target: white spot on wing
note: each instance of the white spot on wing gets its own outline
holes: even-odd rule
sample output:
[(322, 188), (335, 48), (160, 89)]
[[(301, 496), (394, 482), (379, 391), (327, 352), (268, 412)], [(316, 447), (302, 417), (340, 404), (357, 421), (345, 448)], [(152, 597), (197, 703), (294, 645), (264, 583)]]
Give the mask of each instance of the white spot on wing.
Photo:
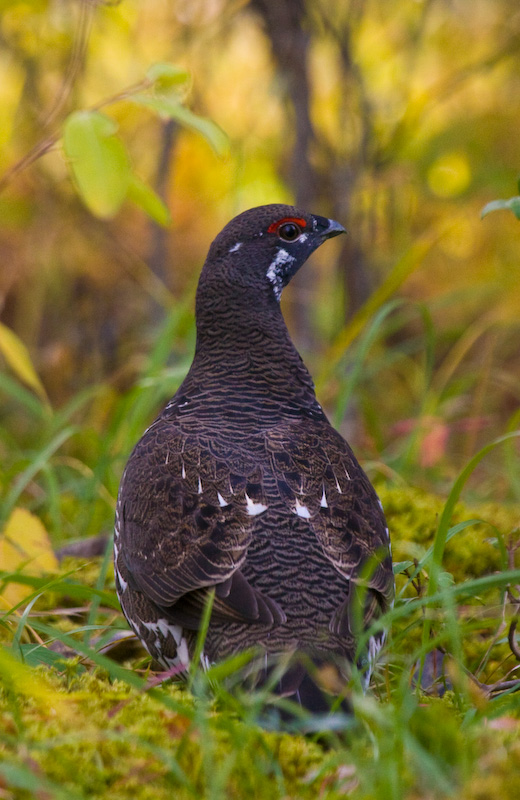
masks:
[(363, 677), (364, 690), (366, 691), (369, 685), (372, 672), (377, 659), (378, 654), (384, 644), (385, 638), (385, 634), (369, 637), (367, 658), (368, 666)]
[(198, 490), (197, 490), (199, 495), (202, 494), (202, 486), (200, 476), (198, 479)]
[(245, 496), (247, 507), (247, 511), (248, 515), (253, 516), (257, 515), (267, 510), (267, 506), (261, 503), (255, 503), (245, 492)]
[(119, 571), (116, 566), (116, 574), (121, 590), (121, 592), (125, 592), (128, 586), (128, 584), (122, 577)]
[(311, 515), (309, 509), (305, 505), (300, 503), (296, 497), (295, 501), (295, 505), (294, 512), (300, 517), (305, 519), (309, 519)]
[(225, 507), (229, 505), (229, 504), (217, 490), (217, 495), (219, 504), (221, 507)]
[(114, 535), (115, 541), (119, 538), (120, 532), (120, 517), (119, 510), (120, 506), (119, 501), (116, 506), (115, 518), (114, 531)]
[(228, 252), (231, 253), (238, 251), (241, 248), (243, 243), (242, 242), (238, 242), (232, 246), (229, 250)]
[(172, 628), (176, 628), (179, 626), (171, 626), (169, 622), (165, 618), (161, 618), (157, 620), (157, 628), (162, 635), (166, 638), (170, 632), (175, 637)]
[(388, 551), (391, 558), (392, 558), (392, 549), (389, 531), (388, 527), (386, 527), (385, 530), (386, 535), (387, 539), (388, 547)]
[[(165, 637), (170, 631), (174, 637), (177, 644), (178, 639), (182, 633), (181, 629), (177, 626), (169, 626), (166, 619), (160, 619), (149, 622), (140, 619), (140, 626), (144, 627), (149, 631), (158, 635), (161, 633)], [(176, 637), (173, 633), (173, 628), (177, 628), (180, 633), (179, 637)]]
[(186, 474), (184, 462), (182, 462), (181, 472), (181, 476), (184, 480), (186, 478)]
[(323, 485), (323, 491), (320, 503), (320, 507), (324, 508), (328, 508), (328, 505), (325, 492), (325, 488)]
[[(131, 625), (138, 637), (141, 638), (143, 627), (156, 637), (152, 644), (142, 639), (145, 646), (152, 656), (158, 660), (166, 669), (177, 667), (188, 668), (190, 661), (187, 642), (183, 635), (183, 630), (181, 626), (173, 624), (165, 618), (160, 618), (156, 620), (148, 622), (140, 619), (138, 623)], [(172, 658), (163, 655), (162, 651), (164, 642), (170, 635), (173, 639), (177, 648), (176, 656)]]
[(189, 653), (187, 644), (186, 640), (183, 636), (178, 646), (177, 652), (177, 656), (179, 663), (185, 666), (189, 666), (190, 662)]

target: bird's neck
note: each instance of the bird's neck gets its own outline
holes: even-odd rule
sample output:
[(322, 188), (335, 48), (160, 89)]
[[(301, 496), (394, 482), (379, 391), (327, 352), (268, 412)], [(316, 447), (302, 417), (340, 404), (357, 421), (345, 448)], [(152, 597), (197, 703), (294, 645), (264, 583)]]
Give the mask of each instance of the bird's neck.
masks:
[(230, 399), (243, 398), (244, 404), (264, 402), (291, 408), (312, 409), (317, 406), (312, 379), (290, 337), (278, 303), (273, 297), (235, 298), (229, 303), (229, 297), (219, 299), (213, 295), (210, 300), (197, 297), (197, 343), (193, 363), (180, 391), (198, 394), (218, 386), (219, 393), (225, 393)]

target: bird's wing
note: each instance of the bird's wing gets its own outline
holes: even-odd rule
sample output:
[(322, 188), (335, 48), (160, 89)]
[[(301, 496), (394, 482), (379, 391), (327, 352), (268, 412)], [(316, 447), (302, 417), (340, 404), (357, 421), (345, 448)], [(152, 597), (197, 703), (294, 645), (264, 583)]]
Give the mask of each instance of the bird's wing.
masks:
[(330, 624), (331, 630), (340, 635), (353, 631), (355, 624), (353, 617), (357, 599), (362, 598), (361, 623), (366, 625), (390, 606), (394, 596), (394, 584), (388, 531), (382, 508), (376, 493), (345, 440), (324, 420), (308, 420), (306, 424), (287, 422), (270, 429), (266, 437), (266, 445), (270, 453), (271, 469), (277, 477), (278, 489), (293, 513), (306, 520), (316, 536), (325, 555), (340, 574), (345, 577), (345, 600), (337, 609)]
[(122, 479), (118, 503), (118, 547), (135, 587), (159, 606), (168, 608), (170, 617), (185, 627), (197, 629), (209, 590), (215, 588), (212, 618), (272, 625), (286, 619), (279, 605), (252, 587), (240, 571), (250, 542), (255, 521), (267, 507), (262, 501), (262, 476), (254, 459), (234, 446), (184, 434), (171, 423), (158, 420), (145, 434), (132, 453)]

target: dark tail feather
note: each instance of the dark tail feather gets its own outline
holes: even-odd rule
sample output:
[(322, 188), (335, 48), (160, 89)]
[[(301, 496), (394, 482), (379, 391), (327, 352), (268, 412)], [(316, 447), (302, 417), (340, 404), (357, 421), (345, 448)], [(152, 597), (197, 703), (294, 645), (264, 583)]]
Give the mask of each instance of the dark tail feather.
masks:
[(344, 695), (346, 681), (340, 677), (338, 670), (334, 664), (312, 661), (306, 659), (306, 663), (299, 662), (289, 667), (280, 680), (275, 689), (275, 693), (292, 701), (313, 714), (328, 714), (332, 710), (336, 711), (351, 712), (351, 707)]
[[(283, 702), (278, 702), (274, 699), (269, 703), (270, 711), (265, 719), (276, 725), (276, 718), (283, 723), (294, 723), (300, 730), (317, 730), (317, 719), (327, 718), (331, 713), (344, 715), (352, 713), (352, 708), (346, 696), (346, 686), (347, 682), (334, 662), (329, 660), (312, 658), (299, 654), (293, 656), (285, 669), (279, 659), (261, 667), (254, 675), (253, 683), (257, 688), (262, 687), (270, 688), (272, 694), (281, 698)], [(315, 720), (310, 722), (315, 715)]]

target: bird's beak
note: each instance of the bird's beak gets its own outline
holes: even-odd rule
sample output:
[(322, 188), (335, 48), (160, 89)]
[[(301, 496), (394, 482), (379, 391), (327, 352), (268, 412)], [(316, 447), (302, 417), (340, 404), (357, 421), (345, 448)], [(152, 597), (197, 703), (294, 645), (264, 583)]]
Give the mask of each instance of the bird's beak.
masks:
[(322, 234), (324, 238), (332, 238), (341, 234), (346, 234), (347, 232), (345, 228), (339, 223), (333, 220), (327, 219), (328, 227), (324, 230)]
[(314, 215), (314, 230), (321, 236), (323, 240), (334, 237), (346, 232), (345, 228), (339, 223), (335, 221), (318, 215)]

